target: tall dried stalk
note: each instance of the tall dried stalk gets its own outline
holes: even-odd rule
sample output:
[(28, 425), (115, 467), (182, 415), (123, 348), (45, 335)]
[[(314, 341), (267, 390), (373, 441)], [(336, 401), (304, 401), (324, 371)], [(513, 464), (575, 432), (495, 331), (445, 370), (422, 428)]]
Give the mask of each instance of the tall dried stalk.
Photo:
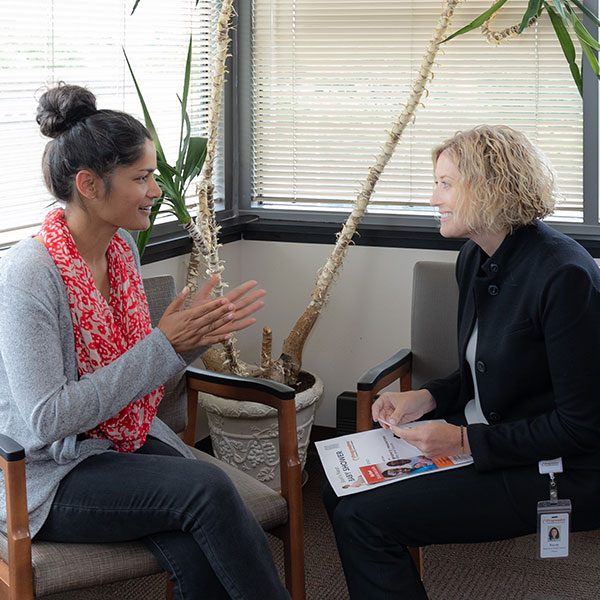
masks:
[[(200, 272), (200, 266), (203, 261), (206, 265), (205, 273), (208, 277), (222, 273), (224, 267), (218, 253), (219, 246), (218, 235), (220, 228), (216, 222), (214, 206), (214, 187), (212, 180), (217, 147), (218, 131), (226, 72), (226, 63), (229, 53), (231, 19), (234, 13), (233, 0), (223, 0), (220, 11), (217, 25), (216, 46), (212, 77), (211, 96), (208, 117), (207, 148), (206, 155), (197, 189), (198, 195), (198, 213), (196, 219), (195, 233), (200, 239), (194, 239), (190, 261), (188, 267), (186, 282), (192, 293), (197, 291)], [(206, 367), (216, 370), (229, 370), (238, 374), (242, 369), (235, 345), (234, 338), (223, 344), (223, 352), (212, 349), (203, 356)], [(213, 291), (215, 297), (222, 296), (227, 285), (222, 278)], [(192, 223), (189, 228), (194, 229)]]
[[(336, 244), (325, 264), (320, 270), (309, 304), (283, 343), (282, 354), (276, 362), (271, 357), (272, 333), (269, 328), (264, 328), (261, 350), (261, 364), (257, 367), (240, 362), (234, 349), (233, 361), (225, 347), (225, 354), (219, 349), (214, 348), (202, 357), (207, 368), (217, 371), (231, 371), (243, 375), (258, 376), (293, 385), (296, 381), (302, 365), (302, 353), (306, 340), (328, 299), (328, 291), (341, 267), (349, 244), (366, 210), (377, 182), (390, 159), (408, 124), (414, 122), (416, 113), (428, 83), (433, 78), (432, 69), (440, 45), (445, 38), (454, 12), (461, 0), (446, 0), (432, 38), (429, 43), (411, 92), (403, 111), (395, 122), (381, 151), (361, 187), (350, 214), (337, 238)], [(199, 188), (202, 216), (209, 224), (210, 237), (209, 244), (214, 249), (209, 260), (207, 273), (222, 272), (222, 264), (218, 259), (216, 237), (218, 229), (214, 220), (211, 177), (214, 158), (207, 154), (202, 181)], [(514, 36), (518, 26), (511, 27), (501, 32), (492, 32), (489, 27), (492, 19), (488, 19), (482, 28), (482, 33), (491, 41), (498, 43)], [(213, 101), (218, 108), (221, 92), (213, 90)], [(226, 49), (221, 56), (226, 59)], [(534, 18), (528, 24), (536, 23)]]
[(302, 365), (302, 351), (307, 338), (328, 298), (328, 290), (341, 266), (348, 246), (366, 210), (375, 187), (385, 167), (389, 161), (407, 125), (413, 121), (427, 85), (432, 77), (432, 68), (441, 43), (446, 36), (454, 11), (461, 0), (447, 0), (446, 5), (441, 14), (433, 36), (429, 43), (415, 82), (404, 109), (394, 124), (374, 164), (370, 169), (354, 203), (353, 209), (337, 238), (336, 244), (326, 263), (319, 272), (315, 287), (309, 304), (283, 343), (282, 354), (265, 376), (271, 379), (282, 380), (289, 384), (295, 382)]
[[(218, 129), (226, 71), (226, 63), (229, 53), (231, 18), (234, 13), (233, 6), (233, 0), (223, 0), (217, 24), (216, 47), (212, 75), (211, 98), (209, 107), (206, 156), (197, 188), (198, 198), (198, 215), (196, 219), (199, 234), (203, 241), (193, 244), (192, 254), (188, 268), (186, 282), (192, 292), (197, 290), (200, 272), (200, 265), (204, 261), (207, 267), (206, 275), (211, 276), (224, 270), (218, 255), (218, 237), (219, 227), (216, 222), (214, 207), (214, 186), (212, 182), (217, 145)], [(220, 296), (226, 284), (222, 281), (215, 291), (216, 296)]]

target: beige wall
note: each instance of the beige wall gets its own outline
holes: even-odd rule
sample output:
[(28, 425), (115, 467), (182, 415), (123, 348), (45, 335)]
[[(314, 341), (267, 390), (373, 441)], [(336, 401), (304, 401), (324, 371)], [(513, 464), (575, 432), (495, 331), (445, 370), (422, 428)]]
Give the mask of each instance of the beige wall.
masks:
[[(342, 391), (355, 389), (356, 380), (365, 370), (390, 356), (399, 349), (410, 345), (410, 310), (413, 264), (419, 260), (455, 261), (456, 252), (429, 250), (383, 248), (354, 246), (349, 248), (344, 267), (330, 293), (330, 299), (305, 346), (303, 362), (305, 368), (318, 374), (324, 380), (325, 394), (317, 410), (316, 425), (335, 427), (335, 399)], [(244, 361), (255, 362), (259, 361), (260, 334), (263, 326), (267, 325), (273, 329), (274, 354), (279, 355), (282, 342), (309, 302), (317, 271), (323, 266), (332, 247), (326, 245), (254, 241), (243, 240), (229, 244), (221, 248), (221, 257), (226, 261), (223, 279), (232, 284), (255, 278), (267, 291), (266, 306), (257, 314), (258, 324), (238, 335), (238, 346)], [(143, 271), (145, 276), (169, 272), (175, 276), (179, 288), (184, 284), (187, 257), (180, 257), (144, 266)]]

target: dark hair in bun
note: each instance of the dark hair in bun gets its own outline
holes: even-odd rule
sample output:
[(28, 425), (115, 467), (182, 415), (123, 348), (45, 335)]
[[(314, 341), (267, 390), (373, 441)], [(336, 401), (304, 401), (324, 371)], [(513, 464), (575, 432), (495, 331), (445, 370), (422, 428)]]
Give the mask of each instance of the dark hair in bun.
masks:
[(36, 120), (39, 125), (42, 134), (51, 138), (55, 138), (87, 117), (97, 112), (96, 105), (96, 97), (87, 89), (77, 86), (60, 83), (58, 87), (53, 88), (44, 93), (40, 99), (38, 107)]
[(131, 115), (118, 111), (96, 109), (96, 99), (93, 93), (83, 87), (61, 83), (45, 92), (40, 98), (37, 113), (37, 119), (41, 133), (53, 139), (46, 145), (42, 161), (43, 172), (46, 185), (53, 196), (62, 201), (69, 202), (74, 196), (75, 175), (83, 169), (90, 170), (103, 179), (107, 193), (110, 189), (111, 176), (116, 166), (125, 166), (135, 163), (143, 154), (145, 142), (153, 139), (146, 127)]

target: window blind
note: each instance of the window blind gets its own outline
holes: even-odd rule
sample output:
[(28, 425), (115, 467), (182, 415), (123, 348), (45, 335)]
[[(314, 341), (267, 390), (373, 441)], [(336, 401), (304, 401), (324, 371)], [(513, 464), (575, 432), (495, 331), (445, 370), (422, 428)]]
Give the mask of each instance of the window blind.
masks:
[(143, 121), (141, 106), (123, 56), (125, 48), (169, 161), (175, 163), (180, 127), (180, 103), (189, 38), (193, 35), (193, 67), (188, 109), (191, 118), (193, 135), (206, 135), (214, 31), (220, 2), (214, 0), (177, 0), (142, 0), (132, 16), (133, 0), (31, 0), (27, 2), (4, 3), (0, 28), (0, 134), (1, 194), (0, 247), (9, 245), (36, 231), (53, 200), (43, 184), (40, 159), (47, 139), (42, 136), (35, 121), (37, 100), (45, 88), (61, 81), (86, 86), (96, 95), (99, 108), (110, 108), (130, 112)]
[[(252, 27), (252, 81), (253, 203), (268, 208), (300, 208), (343, 209), (350, 207), (390, 128), (404, 106), (439, 17), (443, 0), (253, 0)], [(537, 25), (498, 47), (489, 44), (478, 29), (441, 46), (434, 68), (434, 78), (413, 125), (409, 126), (377, 185), (368, 212), (432, 214), (429, 203), (433, 182), (430, 150), (453, 133), (482, 123), (507, 124), (523, 131), (545, 152), (554, 166), (565, 199), (555, 213), (563, 220), (581, 221), (583, 205), (582, 102), (546, 13)], [(491, 6), (490, 0), (470, 0), (457, 6), (450, 32), (458, 30)], [(500, 29), (520, 22), (528, 1), (511, 0), (500, 12), (491, 29)]]

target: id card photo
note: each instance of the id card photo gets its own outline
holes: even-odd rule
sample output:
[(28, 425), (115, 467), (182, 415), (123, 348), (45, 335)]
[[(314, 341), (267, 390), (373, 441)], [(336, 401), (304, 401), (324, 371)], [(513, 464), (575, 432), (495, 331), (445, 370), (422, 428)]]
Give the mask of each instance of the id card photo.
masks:
[(540, 547), (540, 558), (550, 558), (567, 557), (569, 549), (569, 513), (540, 514), (540, 527), (539, 531)]

